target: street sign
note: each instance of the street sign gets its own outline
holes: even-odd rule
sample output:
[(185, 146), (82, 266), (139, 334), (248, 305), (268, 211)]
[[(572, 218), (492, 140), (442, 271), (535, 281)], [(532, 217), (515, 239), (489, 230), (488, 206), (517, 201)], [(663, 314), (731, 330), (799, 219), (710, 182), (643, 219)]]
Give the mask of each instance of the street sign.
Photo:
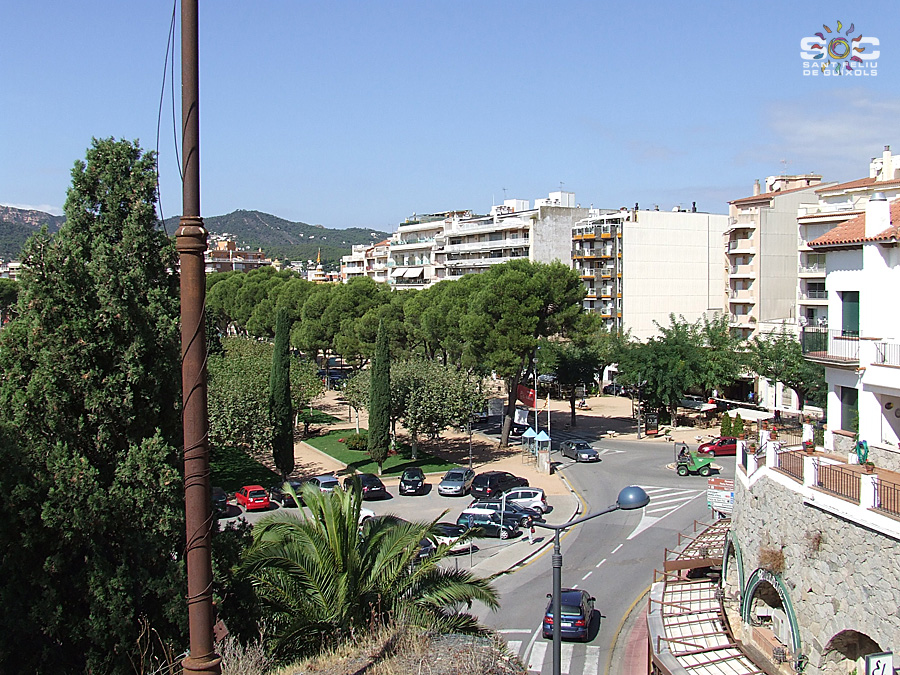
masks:
[(734, 480), (717, 477), (708, 477), (707, 499), (708, 507), (713, 510), (722, 513), (730, 514), (733, 510), (734, 498)]

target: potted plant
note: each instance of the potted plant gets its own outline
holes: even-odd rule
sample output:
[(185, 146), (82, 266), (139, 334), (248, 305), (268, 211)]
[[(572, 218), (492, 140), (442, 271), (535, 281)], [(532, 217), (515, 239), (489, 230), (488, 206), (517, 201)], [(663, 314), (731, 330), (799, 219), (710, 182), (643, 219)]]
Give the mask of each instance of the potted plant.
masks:
[(811, 454), (815, 451), (815, 447), (813, 441), (809, 440), (803, 441), (803, 449), (807, 454)]
[(867, 474), (871, 474), (874, 473), (875, 465), (874, 463), (870, 461), (865, 461), (862, 466)]

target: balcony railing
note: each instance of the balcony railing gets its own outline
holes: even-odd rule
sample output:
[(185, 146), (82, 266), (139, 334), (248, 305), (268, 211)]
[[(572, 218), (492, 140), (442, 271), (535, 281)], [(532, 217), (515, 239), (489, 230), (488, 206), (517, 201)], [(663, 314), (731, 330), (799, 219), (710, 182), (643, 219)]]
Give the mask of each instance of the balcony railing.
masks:
[(823, 490), (857, 504), (860, 502), (860, 473), (846, 465), (823, 463), (819, 461), (814, 461), (815, 478), (814, 485)]
[(777, 467), (789, 475), (802, 483), (804, 476), (803, 465), (804, 467), (803, 454), (796, 451), (785, 451), (777, 453)]
[(844, 363), (849, 364), (858, 363), (859, 357), (859, 334), (854, 332), (817, 327), (804, 327), (801, 332), (801, 346), (803, 355), (812, 360), (833, 363)]
[(801, 293), (801, 297), (804, 299), (823, 299), (827, 300), (828, 297), (827, 290), (812, 289)]
[(826, 267), (823, 263), (822, 265), (818, 264), (800, 264), (799, 267), (799, 273), (817, 273), (826, 274)]
[(881, 365), (900, 366), (900, 343), (888, 342), (880, 342), (875, 344), (876, 352), (876, 356), (875, 363)]
[(875, 508), (885, 512), (894, 516), (900, 516), (900, 484), (886, 480), (879, 475), (879, 479), (875, 484)]

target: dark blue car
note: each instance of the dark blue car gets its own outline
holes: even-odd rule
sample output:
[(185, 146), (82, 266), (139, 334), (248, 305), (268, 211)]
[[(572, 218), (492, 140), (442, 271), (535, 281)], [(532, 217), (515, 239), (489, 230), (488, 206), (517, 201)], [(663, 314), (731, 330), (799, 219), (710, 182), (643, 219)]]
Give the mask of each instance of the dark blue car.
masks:
[[(570, 589), (562, 589), (561, 596), (561, 623), (560, 627), (561, 637), (565, 639), (575, 639), (587, 642), (590, 638), (590, 628), (595, 598), (591, 596), (584, 590)], [(544, 639), (552, 639), (554, 618), (553, 613), (553, 601), (552, 596), (548, 594), (549, 602), (544, 616), (542, 630)]]

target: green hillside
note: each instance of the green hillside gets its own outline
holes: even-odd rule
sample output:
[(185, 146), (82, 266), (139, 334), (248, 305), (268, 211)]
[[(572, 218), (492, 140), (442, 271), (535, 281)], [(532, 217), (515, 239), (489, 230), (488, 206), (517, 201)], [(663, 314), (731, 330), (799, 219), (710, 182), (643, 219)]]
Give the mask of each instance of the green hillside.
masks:
[(15, 260), (20, 258), (21, 251), (25, 243), (30, 236), (46, 226), (50, 232), (56, 232), (65, 219), (61, 216), (55, 216), (39, 211), (21, 209), (0, 205), (0, 259), (7, 260)]

